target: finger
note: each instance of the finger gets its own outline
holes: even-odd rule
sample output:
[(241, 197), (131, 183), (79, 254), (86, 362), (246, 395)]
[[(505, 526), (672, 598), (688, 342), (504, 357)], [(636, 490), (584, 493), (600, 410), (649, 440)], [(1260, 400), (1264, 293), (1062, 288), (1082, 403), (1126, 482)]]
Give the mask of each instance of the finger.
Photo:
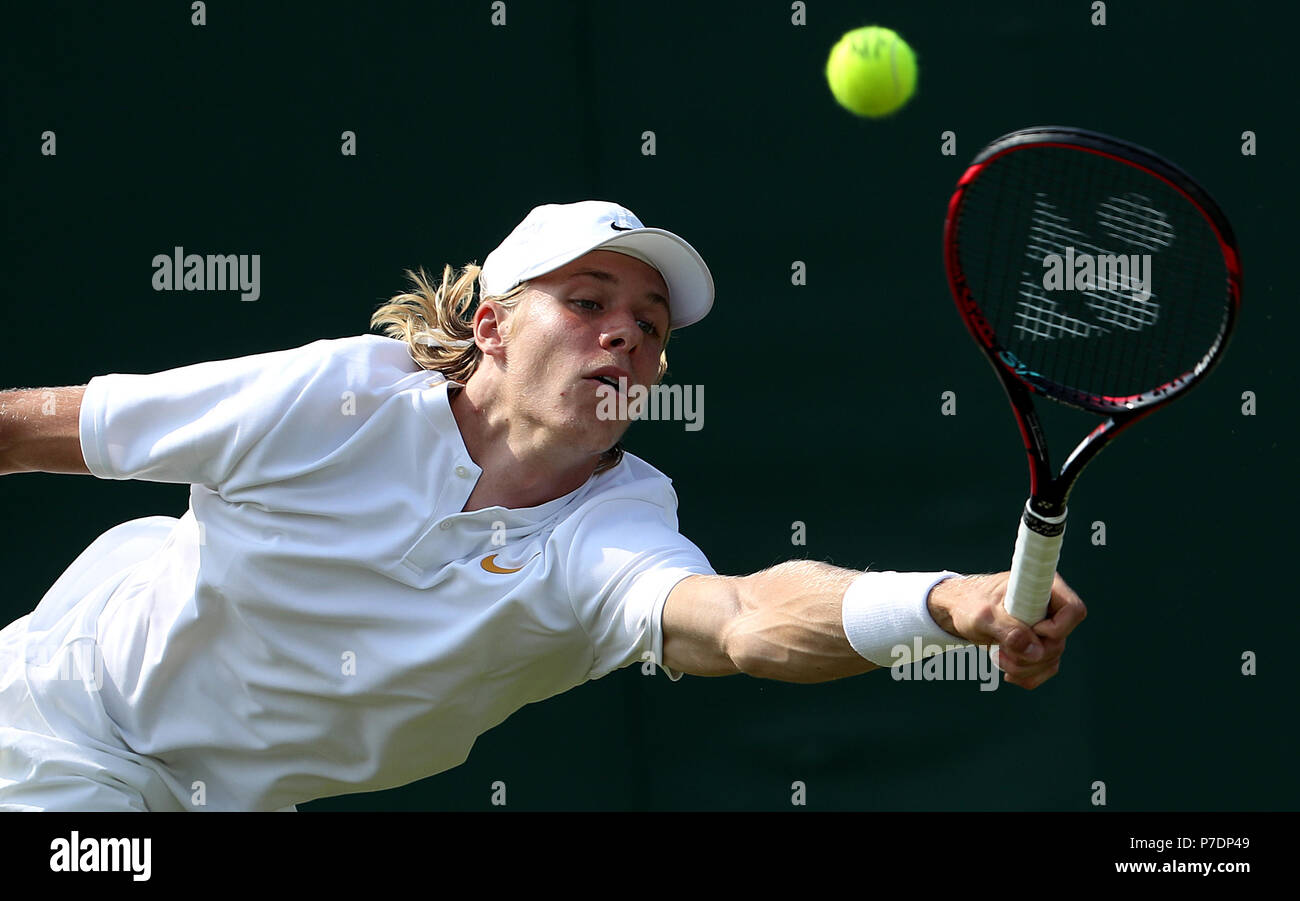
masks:
[(995, 665), (1009, 677), (1019, 680), (1030, 678), (1059, 666), (1059, 656), (1043, 661), (1026, 661), (1011, 654), (1002, 649), (997, 649), (997, 653), (991, 655)]
[(1008, 674), (1004, 680), (1010, 684), (1016, 685), (1027, 690), (1032, 690), (1040, 686), (1059, 672), (1059, 662), (1048, 669), (1042, 670), (1031, 675), (1021, 674), (1013, 676)]
[(995, 643), (1003, 649), (1003, 653), (1023, 662), (1033, 662), (1044, 658), (1045, 652), (1042, 640), (1032, 628), (1018, 620), (999, 607), (988, 627)]
[(1023, 686), (1028, 683), (1039, 684), (1059, 671), (1060, 663), (1059, 657), (1039, 663), (1025, 663), (1019, 662), (995, 648), (990, 651), (991, 658), (997, 668), (1003, 672), (1006, 681)]
[(1086, 617), (1087, 611), (1082, 599), (1072, 590), (1058, 574), (1055, 578), (1047, 616), (1044, 620), (1034, 625), (1033, 630), (1039, 637), (1062, 639), (1069, 635)]
[(1064, 640), (1047, 638), (1041, 640), (1041, 650), (1037, 653), (1019, 653), (1010, 649), (1004, 649), (1002, 653), (1002, 659), (1020, 668), (1038, 670), (1048, 667), (1060, 659), (1064, 651), (1066, 644)]

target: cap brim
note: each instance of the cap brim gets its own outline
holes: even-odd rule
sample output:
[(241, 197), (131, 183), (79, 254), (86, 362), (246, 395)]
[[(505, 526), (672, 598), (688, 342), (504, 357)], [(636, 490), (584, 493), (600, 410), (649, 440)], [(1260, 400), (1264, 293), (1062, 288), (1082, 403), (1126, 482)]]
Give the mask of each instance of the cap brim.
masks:
[(663, 277), (668, 288), (671, 327), (677, 329), (696, 323), (706, 316), (713, 304), (715, 289), (711, 273), (701, 257), (689, 243), (673, 233), (658, 228), (641, 228), (622, 232), (591, 250), (626, 247), (647, 258)]

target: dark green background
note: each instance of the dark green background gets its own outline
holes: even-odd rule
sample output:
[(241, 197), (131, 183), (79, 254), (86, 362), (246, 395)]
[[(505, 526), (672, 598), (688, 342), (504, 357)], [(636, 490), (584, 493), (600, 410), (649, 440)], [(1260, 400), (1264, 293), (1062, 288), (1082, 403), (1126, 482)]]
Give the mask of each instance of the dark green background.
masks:
[[(806, 782), (808, 810), (1087, 810), (1095, 779), (1106, 782), (1109, 810), (1297, 809), (1293, 590), (1289, 579), (1295, 384), (1290, 357), (1297, 319), (1284, 268), (1294, 264), (1294, 28), (1267, 3), (1110, 3), (1105, 27), (1091, 26), (1089, 3), (812, 3), (800, 28), (786, 2), (507, 2), (507, 26), (492, 27), (490, 2), (277, 5), (211, 2), (206, 27), (190, 26), (188, 4), (36, 4), (5, 22), (3, 387), (79, 384), (104, 372), (148, 372), (364, 332), (373, 307), (401, 286), (403, 268), (479, 261), (534, 204), (611, 198), (691, 241), (711, 265), (719, 291), (713, 315), (672, 339), (670, 381), (706, 386), (704, 430), (642, 422), (627, 443), (676, 480), (682, 528), (724, 573), (748, 573), (796, 555), (858, 568), (1003, 570), (1028, 484), (1018, 437), (1000, 389), (952, 307), (939, 254), (946, 200), (962, 168), (987, 140), (1029, 124), (1074, 125), (1122, 136), (1168, 156), (1205, 183), (1233, 221), (1245, 259), (1245, 307), (1224, 365), (1186, 400), (1150, 418), (1092, 465), (1073, 500), (1061, 571), (1090, 605), (1056, 678), (1035, 692), (965, 683), (894, 682), (886, 672), (814, 687), (754, 680), (646, 677), (635, 666), (523, 711), (481, 739), (464, 766), (402, 789), (306, 804), (305, 809), (490, 809), (491, 782), (507, 783), (509, 809), (790, 809), (791, 782)], [(0, 479), (4, 622), (27, 612), (75, 555), (106, 528), (129, 518), (184, 510), (186, 487), (28, 474)], [(834, 105), (821, 74), (828, 49), (845, 29), (876, 22), (898, 29), (920, 55), (920, 89), (911, 105), (890, 121), (859, 121)], [(261, 253), (263, 294), (254, 304), (225, 293), (154, 293), (150, 260), (179, 244), (196, 253)], [(1059, 454), (1092, 424), (1065, 412), (1049, 421)], [(339, 155), (342, 131), (356, 131), (359, 155)], [(941, 392), (956, 391), (958, 416), (940, 416)], [(57, 132), (57, 157), (39, 154), (44, 130)], [(1258, 134), (1258, 156), (1240, 154), (1242, 131)], [(1244, 650), (1258, 654), (1258, 676), (1240, 674)], [(790, 285), (794, 260), (808, 264), (807, 286)], [(807, 524), (807, 547), (791, 546), (792, 522)], [(1258, 416), (1241, 415), (1245, 390), (1257, 392)], [(1088, 541), (1096, 520), (1107, 523), (1106, 547)], [(656, 133), (657, 156), (640, 154), (644, 130)], [(943, 131), (956, 132), (956, 156), (940, 153)]]

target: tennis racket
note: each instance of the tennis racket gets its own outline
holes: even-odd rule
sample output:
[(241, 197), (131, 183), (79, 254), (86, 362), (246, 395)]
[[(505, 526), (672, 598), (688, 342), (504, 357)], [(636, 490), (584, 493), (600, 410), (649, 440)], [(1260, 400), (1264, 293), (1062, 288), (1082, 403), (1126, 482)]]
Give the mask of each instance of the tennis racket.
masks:
[[(1001, 380), (1017, 420), (1029, 461), (1030, 491), (1017, 534), (1004, 608), (1030, 626), (1044, 619), (1060, 554), (1070, 493), (1083, 468), (1121, 432), (1203, 380), (1223, 354), (1240, 308), (1242, 276), (1237, 245), (1228, 221), (1206, 190), (1179, 168), (1146, 149), (1104, 135), (1073, 128), (1039, 127), (1006, 134), (983, 149), (964, 172), (950, 201), (945, 226), (945, 262), (951, 290), (963, 320)], [(1054, 476), (1046, 438), (1033, 404), (1035, 394), (1106, 418), (1079, 443)]]

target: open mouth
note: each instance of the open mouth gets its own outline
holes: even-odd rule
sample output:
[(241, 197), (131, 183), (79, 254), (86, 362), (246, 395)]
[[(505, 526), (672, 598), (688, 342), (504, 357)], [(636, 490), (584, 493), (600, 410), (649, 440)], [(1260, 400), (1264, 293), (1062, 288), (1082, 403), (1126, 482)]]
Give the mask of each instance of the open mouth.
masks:
[(616, 390), (619, 390), (619, 386), (617, 380), (609, 376), (595, 376), (594, 379), (600, 383), (608, 385)]

